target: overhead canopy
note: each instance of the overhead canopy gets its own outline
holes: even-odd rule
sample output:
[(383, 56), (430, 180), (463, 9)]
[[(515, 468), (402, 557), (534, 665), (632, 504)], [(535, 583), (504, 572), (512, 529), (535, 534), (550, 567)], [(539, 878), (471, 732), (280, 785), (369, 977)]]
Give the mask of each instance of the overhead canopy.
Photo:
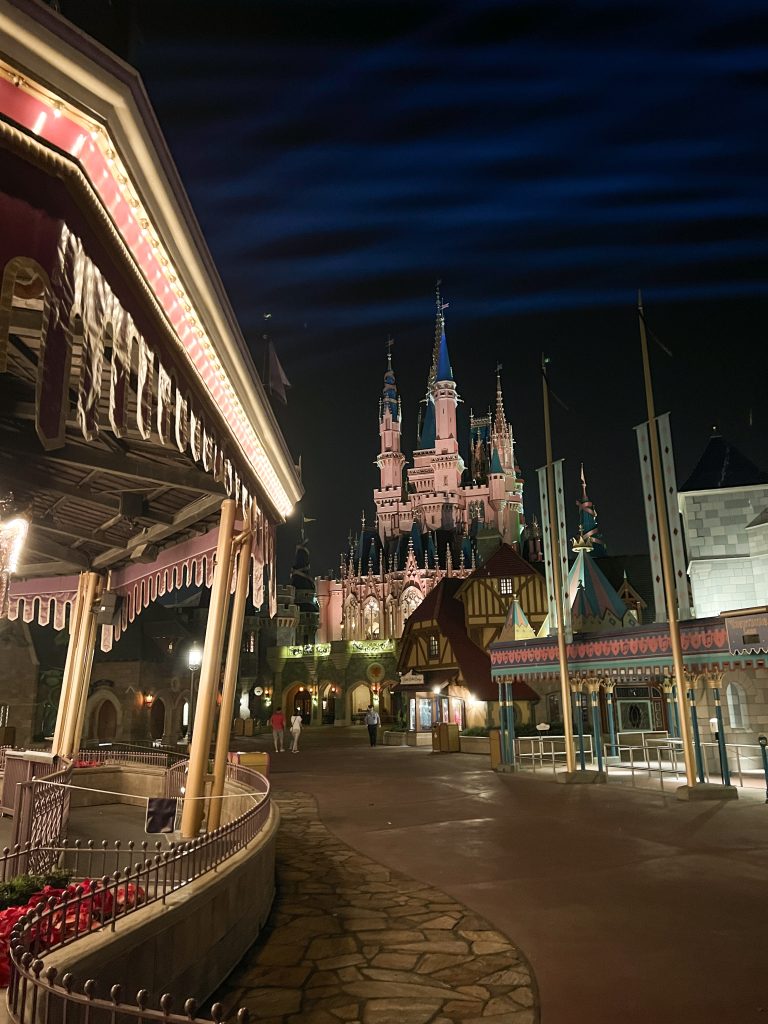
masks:
[(45, 6), (28, 0), (0, 0), (0, 490), (29, 511), (30, 529), (17, 575), (28, 579), (156, 562), (164, 547), (191, 541), (215, 526), (222, 499), (228, 496), (256, 523), (258, 558), (269, 563), (274, 549), (274, 526), (288, 515), (301, 494), (301, 484), (137, 74)]

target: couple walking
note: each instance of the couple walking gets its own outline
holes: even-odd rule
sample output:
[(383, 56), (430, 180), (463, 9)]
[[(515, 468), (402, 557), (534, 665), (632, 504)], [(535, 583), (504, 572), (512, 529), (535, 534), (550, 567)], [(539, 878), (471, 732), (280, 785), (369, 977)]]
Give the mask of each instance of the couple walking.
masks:
[[(285, 717), (282, 710), (277, 710), (272, 715), (270, 719), (270, 724), (272, 729), (275, 752), (283, 752), (284, 748)], [(298, 753), (298, 745), (302, 722), (301, 714), (298, 707), (290, 720), (290, 732), (292, 740), (291, 752)]]

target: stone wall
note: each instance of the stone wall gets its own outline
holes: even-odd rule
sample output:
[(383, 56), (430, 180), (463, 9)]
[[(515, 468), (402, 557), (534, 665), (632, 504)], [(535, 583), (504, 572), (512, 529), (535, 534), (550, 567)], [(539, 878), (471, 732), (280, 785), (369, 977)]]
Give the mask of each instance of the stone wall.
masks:
[(45, 957), (45, 966), (56, 966), (60, 976), (70, 970), (81, 985), (84, 978), (96, 979), (98, 997), (108, 999), (111, 985), (122, 984), (125, 1000), (142, 987), (151, 993), (151, 1006), (156, 1007), (160, 995), (168, 991), (174, 998), (174, 1010), (181, 1014), (184, 1000), (192, 995), (199, 1003), (211, 995), (255, 941), (268, 917), (274, 895), (275, 844), (280, 815), (275, 804), (262, 832), (252, 844), (209, 873), (167, 897), (165, 905), (159, 902), (118, 921), (115, 931), (97, 932)]

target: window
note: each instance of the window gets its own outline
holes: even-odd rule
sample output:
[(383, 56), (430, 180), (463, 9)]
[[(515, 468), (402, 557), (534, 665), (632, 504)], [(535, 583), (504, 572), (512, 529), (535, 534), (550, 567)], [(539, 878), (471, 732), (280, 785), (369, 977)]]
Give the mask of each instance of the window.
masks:
[(9, 719), (9, 704), (5, 703), (0, 704), (0, 727), (7, 727)]
[(502, 578), (500, 581), (500, 591), (502, 595), (507, 596), (512, 596), (514, 593), (513, 580), (509, 578)]
[(558, 692), (547, 694), (547, 721), (550, 723), (560, 723), (563, 721), (561, 709), (561, 697)]
[(430, 634), (428, 642), (430, 660), (439, 657), (439, 642), (437, 634)]
[(737, 683), (731, 683), (727, 684), (726, 693), (726, 699), (728, 710), (730, 728), (741, 729), (748, 727), (745, 695), (742, 687)]

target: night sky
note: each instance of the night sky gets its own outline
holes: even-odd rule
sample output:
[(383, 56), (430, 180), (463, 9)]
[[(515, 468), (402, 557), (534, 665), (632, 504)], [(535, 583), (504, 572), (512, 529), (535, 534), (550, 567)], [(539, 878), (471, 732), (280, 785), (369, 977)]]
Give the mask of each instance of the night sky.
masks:
[[(552, 357), (552, 385), (568, 409), (554, 406), (555, 456), (565, 457), (574, 523), (580, 459), (612, 554), (646, 548), (633, 426), (645, 418), (635, 303), (641, 286), (649, 325), (674, 355), (652, 346), (658, 410), (671, 410), (679, 479), (689, 474), (715, 424), (756, 463), (768, 467), (765, 389), (768, 246), (768, 22), (764, 3), (582, 3), (293, 3), (164, 3), (132, 5), (130, 59), (139, 69), (242, 327), (260, 367), (265, 319), (293, 387), (277, 414), (295, 456), (302, 454), (314, 571), (335, 569), (349, 528), (358, 526), (363, 507), (372, 521), (378, 410), (388, 333), (404, 404), (404, 437), (408, 455), (415, 439), (417, 402), (424, 392), (433, 338), (435, 280), (442, 278), (449, 348), (465, 418), (492, 402), (496, 361), (502, 362), (505, 400), (527, 486), (526, 509), (537, 512), (535, 468), (544, 462), (539, 362), (542, 349)], [(283, 579), (296, 537), (295, 521), (282, 530)]]

